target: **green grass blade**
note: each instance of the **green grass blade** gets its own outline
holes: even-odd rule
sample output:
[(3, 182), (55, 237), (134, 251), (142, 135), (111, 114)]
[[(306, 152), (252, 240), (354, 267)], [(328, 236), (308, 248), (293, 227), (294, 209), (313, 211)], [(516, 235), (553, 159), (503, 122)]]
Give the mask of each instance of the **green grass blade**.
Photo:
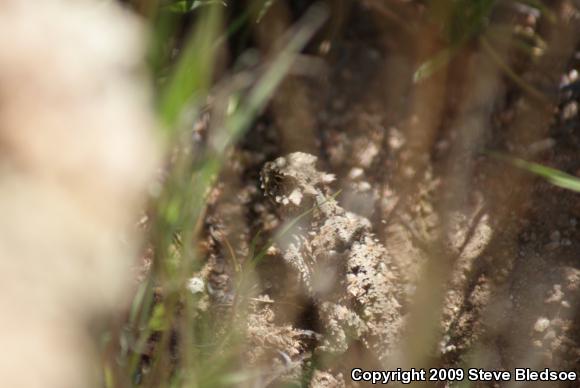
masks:
[(515, 166), (539, 176), (543, 178), (552, 184), (559, 187), (577, 192), (580, 192), (580, 179), (574, 176), (553, 168), (547, 167), (533, 162), (529, 162), (522, 159), (509, 156), (495, 152), (488, 152), (489, 155), (499, 160), (506, 161)]
[(414, 73), (413, 76), (413, 82), (417, 83), (432, 76), (434, 74), (448, 65), (451, 60), (455, 55), (458, 49), (449, 47), (440, 51), (432, 57), (422, 63)]
[(200, 16), (200, 20), (182, 53), (167, 83), (161, 93), (159, 107), (162, 123), (170, 130), (174, 131), (184, 109), (198, 97), (206, 93), (211, 83), (215, 58), (216, 42), (221, 22), (222, 6), (208, 5)]
[[(226, 124), (232, 139), (237, 139), (267, 102), (274, 91), (279, 85), (290, 70), (296, 56), (312, 37), (326, 19), (327, 15), (326, 9), (321, 6), (313, 6), (307, 14), (295, 27), (290, 30), (290, 38), (285, 46), (269, 66), (264, 74), (249, 94), (245, 102), (241, 104), (231, 115), (227, 121)], [(227, 144), (221, 144), (219, 151), (223, 151)]]

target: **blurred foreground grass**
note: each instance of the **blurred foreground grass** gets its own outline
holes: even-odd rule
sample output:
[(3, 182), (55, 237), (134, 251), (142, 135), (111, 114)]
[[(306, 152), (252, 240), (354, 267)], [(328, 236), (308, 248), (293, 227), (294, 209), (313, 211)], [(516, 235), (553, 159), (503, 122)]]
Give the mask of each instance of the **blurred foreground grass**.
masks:
[[(215, 325), (208, 316), (201, 316), (192, 309), (197, 300), (186, 288), (191, 274), (202, 266), (197, 240), (203, 220), (208, 191), (219, 173), (229, 148), (240, 138), (263, 108), (292, 65), (296, 56), (322, 24), (326, 14), (323, 7), (312, 7), (304, 17), (274, 43), (280, 48), (256, 70), (243, 69), (235, 73), (216, 74), (218, 57), (223, 53), (229, 35), (241, 28), (250, 28), (261, 19), (272, 2), (255, 1), (230, 27), (224, 24), (225, 3), (218, 1), (176, 1), (149, 8), (152, 39), (150, 62), (157, 86), (157, 104), (166, 152), (170, 157), (163, 172), (159, 192), (155, 193), (148, 216), (150, 227), (147, 239), (154, 253), (153, 266), (137, 290), (126, 321), (116, 322), (103, 339), (104, 380), (107, 387), (141, 386), (146, 387), (208, 387), (229, 386), (251, 377), (231, 370), (238, 352), (235, 322), (230, 322), (232, 335), (227, 338), (216, 338), (212, 329)], [(211, 108), (223, 120), (210, 122), (204, 147), (193, 149), (193, 127), (200, 118), (211, 95), (214, 99)], [(145, 367), (142, 360), (152, 339), (156, 344)], [(155, 289), (162, 289), (163, 297), (155, 301)], [(190, 22), (194, 26), (184, 34), (182, 30)], [(177, 351), (174, 343), (177, 337), (180, 343)]]
[[(228, 55), (226, 46), (231, 36), (251, 28), (268, 16), (267, 11), (274, 1), (256, 1), (234, 19), (226, 17), (227, 8), (222, 1), (172, 1), (148, 7), (152, 32), (150, 64), (157, 87), (156, 102), (167, 158), (165, 169), (160, 174), (160, 187), (150, 204), (147, 241), (153, 250), (152, 267), (144, 281), (139, 285), (126, 319), (114, 323), (103, 339), (103, 374), (106, 387), (216, 387), (237, 385), (251, 378), (253, 371), (239, 372), (232, 367), (240, 355), (240, 322), (227, 322), (229, 337), (217, 338), (212, 330), (216, 324), (210, 317), (195, 311), (196, 297), (187, 290), (187, 283), (193, 273), (201, 268), (203, 258), (198, 249), (198, 238), (206, 209), (206, 197), (224, 163), (228, 151), (242, 136), (262, 110), (291, 67), (297, 55), (322, 25), (326, 14), (322, 7), (314, 7), (283, 36), (275, 37), (277, 52), (251, 71), (236, 62), (244, 56), (229, 59), (229, 67), (222, 63)], [(468, 1), (436, 1), (430, 2), (432, 16), (445, 27), (447, 40), (443, 49), (425, 61), (415, 72), (414, 80), (418, 82), (428, 78), (446, 66), (463, 47), (478, 39), (495, 61), (501, 61), (486, 40), (505, 33), (498, 28), (488, 29), (491, 11), (497, 2), (488, 0)], [(506, 159), (516, 165), (540, 175), (559, 186), (579, 191), (580, 184), (576, 178), (518, 159)], [(196, 148), (192, 141), (193, 128), (203, 115), (210, 96), (212, 115), (220, 119), (210, 120), (203, 149)], [(505, 64), (501, 63), (506, 74), (525, 91), (542, 99), (541, 94), (523, 81)], [(520, 43), (531, 56), (544, 43), (538, 36), (530, 41), (522, 39)], [(526, 2), (546, 13), (539, 1)], [(156, 289), (162, 289), (163, 297), (157, 298)], [(147, 364), (143, 363), (143, 354), (148, 354)], [(156, 346), (148, 350), (153, 337)]]

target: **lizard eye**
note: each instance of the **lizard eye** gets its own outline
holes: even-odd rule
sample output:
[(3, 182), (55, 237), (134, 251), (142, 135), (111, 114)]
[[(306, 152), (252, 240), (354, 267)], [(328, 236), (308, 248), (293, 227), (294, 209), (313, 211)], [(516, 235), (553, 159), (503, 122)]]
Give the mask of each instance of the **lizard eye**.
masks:
[(285, 180), (284, 177), (278, 174), (273, 174), (267, 178), (268, 180), (265, 186), (267, 186), (265, 188), (268, 193), (279, 193), (284, 192), (285, 183), (284, 185)]
[(276, 202), (280, 202), (282, 198), (288, 197), (295, 188), (296, 184), (295, 180), (292, 177), (276, 173), (270, 170), (271, 171), (264, 171), (261, 177), (262, 183), (262, 187), (266, 195), (272, 199)]

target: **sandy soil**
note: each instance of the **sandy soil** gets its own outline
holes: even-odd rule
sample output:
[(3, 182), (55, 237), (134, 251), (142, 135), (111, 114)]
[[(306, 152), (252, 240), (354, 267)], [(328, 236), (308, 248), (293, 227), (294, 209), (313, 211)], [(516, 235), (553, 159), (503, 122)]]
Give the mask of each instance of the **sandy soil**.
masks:
[[(213, 192), (206, 222), (209, 277), (214, 293), (211, 300), (223, 302), (235, 298), (232, 252), (242, 261), (249, 256), (252, 239), (259, 231), (261, 244), (280, 227), (280, 219), (259, 188), (259, 171), (265, 162), (292, 151), (306, 151), (318, 155), (320, 168), (338, 176), (333, 188), (342, 190), (338, 199), (341, 206), (372, 221), (373, 231), (400, 267), (407, 326), (402, 334), (402, 353), (392, 358), (390, 367), (473, 367), (510, 370), (516, 367), (580, 371), (580, 291), (580, 208), (577, 194), (552, 185), (485, 154), (484, 150), (498, 150), (555, 167), (577, 176), (580, 171), (578, 122), (576, 97), (558, 93), (558, 86), (575, 78), (574, 41), (566, 41), (534, 63), (513, 59), (513, 65), (527, 82), (546, 93), (548, 104), (534, 99), (497, 68), (478, 43), (466, 48), (447, 68), (428, 80), (414, 85), (412, 74), (424, 57), (439, 46), (437, 40), (416, 41), (385, 21), (388, 17), (376, 2), (364, 1), (341, 13), (343, 22), (326, 31), (307, 53), (324, 65), (313, 74), (288, 77), (269, 108), (234, 151)], [(311, 353), (318, 328), (313, 303), (299, 292), (278, 252), (274, 250), (258, 266), (252, 292), (264, 299), (253, 304), (251, 362), (287, 365), (265, 382), (275, 386), (296, 376), (298, 370), (315, 369), (312, 386), (351, 386), (350, 367), (377, 367), (378, 360), (354, 345), (344, 356), (312, 366)], [(416, 5), (400, 3), (398, 15), (410, 15), (405, 24), (427, 34), (432, 26), (421, 26), (422, 12)], [(553, 10), (570, 23), (562, 27), (550, 27), (547, 40), (555, 45), (555, 37), (578, 26), (578, 17), (566, 14), (565, 1)], [(538, 30), (546, 28), (541, 22), (515, 14)], [(539, 387), (576, 386), (577, 383), (543, 383)], [(491, 382), (473, 386), (494, 386)]]

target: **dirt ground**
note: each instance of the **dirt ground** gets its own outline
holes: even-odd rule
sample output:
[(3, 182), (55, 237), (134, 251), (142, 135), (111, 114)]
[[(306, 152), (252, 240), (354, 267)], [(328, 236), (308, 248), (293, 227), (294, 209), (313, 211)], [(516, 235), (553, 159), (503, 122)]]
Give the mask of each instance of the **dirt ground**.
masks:
[[(563, 39), (579, 25), (578, 11), (571, 12), (564, 0), (553, 7), (568, 24), (546, 26), (525, 12), (511, 10), (508, 16), (543, 32), (554, 49), (535, 62), (510, 57), (511, 65), (523, 79), (546, 96), (546, 101), (538, 101), (502, 71), (477, 42), (468, 45), (445, 69), (416, 84), (412, 77), (419, 64), (441, 45), (435, 34), (428, 36), (432, 26), (425, 23), (421, 7), (413, 2), (395, 2), (400, 25), (378, 2), (361, 1), (345, 9), (333, 8), (333, 21), (304, 54), (314, 70), (288, 77), (276, 94), (270, 106), (233, 152), (212, 194), (205, 227), (209, 277), (215, 305), (235, 298), (235, 269), (231, 257), (247, 261), (256, 234), (261, 245), (282, 225), (279, 217), (260, 189), (259, 172), (265, 162), (296, 150), (318, 155), (320, 169), (337, 175), (332, 189), (341, 190), (338, 200), (343, 207), (370, 220), (375, 234), (401, 270), (402, 295), (407, 322), (401, 336), (401, 353), (391, 358), (388, 367), (476, 367), (488, 370), (512, 370), (516, 367), (580, 371), (580, 204), (578, 194), (554, 186), (484, 152), (494, 150), (531, 160), (580, 176), (578, 103), (574, 94), (558, 91), (577, 77), (576, 38)], [(275, 365), (274, 358), (308, 369), (314, 339), (297, 339), (298, 335), (319, 330), (311, 301), (296, 296), (288, 269), (275, 251), (259, 263), (252, 288), (258, 302), (252, 306), (249, 362)], [(346, 354), (313, 367), (313, 386), (356, 386), (350, 379), (351, 367), (384, 369), (377, 359), (353, 345)], [(297, 379), (291, 367), (285, 367), (266, 382), (274, 387)], [(566, 383), (542, 382), (537, 387), (578, 387), (579, 381)], [(517, 386), (513, 383), (475, 383), (469, 386)], [(272, 17), (263, 29), (275, 28), (279, 19)], [(425, 38), (418, 41), (408, 29), (420, 30)], [(497, 44), (498, 51), (512, 52)]]

